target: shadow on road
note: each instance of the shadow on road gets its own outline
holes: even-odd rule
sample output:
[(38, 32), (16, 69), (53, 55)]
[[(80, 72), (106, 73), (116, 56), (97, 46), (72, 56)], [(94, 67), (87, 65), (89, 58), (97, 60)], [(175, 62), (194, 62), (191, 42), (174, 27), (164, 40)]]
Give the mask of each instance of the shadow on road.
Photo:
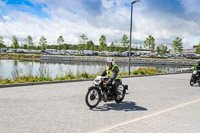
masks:
[(117, 103), (108, 103), (103, 105), (105, 106), (97, 106), (97, 107), (92, 109), (91, 107), (91, 110), (96, 111), (107, 111), (111, 110), (122, 111), (146, 111), (147, 109), (143, 107), (137, 106), (135, 102), (123, 101), (125, 102)]

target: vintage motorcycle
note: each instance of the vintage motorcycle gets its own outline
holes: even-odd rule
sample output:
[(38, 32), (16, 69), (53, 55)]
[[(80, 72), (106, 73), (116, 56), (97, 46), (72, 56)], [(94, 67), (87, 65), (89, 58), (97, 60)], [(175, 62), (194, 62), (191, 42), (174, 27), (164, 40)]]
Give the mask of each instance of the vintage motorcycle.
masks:
[(196, 83), (198, 83), (200, 86), (200, 75), (199, 77), (200, 73), (200, 69), (196, 69), (192, 71), (192, 75), (190, 81), (190, 85), (192, 86)]
[(89, 87), (85, 97), (85, 101), (88, 107), (92, 108), (96, 107), (99, 103), (99, 102), (103, 100), (105, 102), (115, 100), (116, 103), (118, 103), (122, 102), (125, 96), (125, 94), (129, 94), (125, 92), (128, 90), (128, 85), (123, 85), (122, 82), (117, 86), (117, 90), (118, 94), (116, 98), (114, 95), (114, 93), (112, 88), (112, 84), (105, 84), (105, 80), (106, 82), (109, 78), (110, 77), (98, 76), (97, 76), (93, 83), (94, 83), (94, 86)]

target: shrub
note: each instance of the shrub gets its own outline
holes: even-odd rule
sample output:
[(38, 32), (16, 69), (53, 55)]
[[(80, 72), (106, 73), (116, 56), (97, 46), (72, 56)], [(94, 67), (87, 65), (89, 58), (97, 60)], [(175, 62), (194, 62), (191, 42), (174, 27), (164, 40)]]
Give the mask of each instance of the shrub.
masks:
[(152, 74), (163, 73), (163, 72), (159, 70), (154, 68), (149, 67), (147, 68), (138, 68), (138, 69), (133, 71), (131, 74), (134, 75), (145, 75)]
[[(50, 76), (50, 71), (45, 69), (40, 71), (39, 76), (34, 76), (30, 73), (31, 74), (25, 73), (27, 74), (22, 74), (17, 70), (13, 72), (12, 73), (13, 79), (7, 79), (9, 78), (3, 79), (0, 75), (0, 85), (3, 84), (23, 83), (38, 82), (50, 81), (61, 80), (70, 80), (75, 79), (90, 78), (94, 78), (98, 75), (100, 75), (99, 73), (95, 75), (96, 74), (90, 75), (87, 73), (86, 72), (76, 76), (71, 73), (69, 73), (65, 76), (61, 76), (61, 77), (56, 76), (56, 78), (52, 79)], [(154, 68), (138, 68), (138, 69), (133, 71), (131, 74), (132, 75), (141, 75), (154, 74), (161, 73), (163, 72)], [(122, 76), (126, 76), (129, 74), (125, 73), (121, 73)]]
[(82, 73), (81, 76), (84, 78), (89, 78), (88, 73), (84, 72), (86, 73)]

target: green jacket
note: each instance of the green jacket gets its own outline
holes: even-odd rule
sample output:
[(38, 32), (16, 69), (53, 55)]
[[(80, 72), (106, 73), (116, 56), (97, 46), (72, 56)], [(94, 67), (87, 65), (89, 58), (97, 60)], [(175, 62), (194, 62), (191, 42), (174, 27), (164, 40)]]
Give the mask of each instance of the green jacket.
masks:
[(198, 65), (199, 64), (194, 64), (196, 65), (192, 67), (192, 70), (194, 70)]
[[(115, 63), (115, 66), (114, 64), (109, 72), (109, 66), (106, 67), (106, 74), (111, 77), (111, 76), (113, 72), (113, 70), (116, 66), (119, 70), (119, 68)], [(121, 79), (120, 76), (120, 72), (118, 72), (116, 78), (113, 80)]]

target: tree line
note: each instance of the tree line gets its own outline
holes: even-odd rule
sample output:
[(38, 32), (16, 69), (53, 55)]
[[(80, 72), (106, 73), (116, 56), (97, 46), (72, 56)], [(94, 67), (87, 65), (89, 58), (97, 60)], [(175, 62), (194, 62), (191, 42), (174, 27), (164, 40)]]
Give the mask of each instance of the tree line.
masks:
[[(170, 51), (167, 46), (167, 45), (162, 44), (162, 43), (156, 46), (154, 37), (151, 35), (149, 35), (144, 42), (144, 47), (149, 49), (153, 54), (155, 51), (160, 54), (169, 53)], [(172, 41), (171, 45), (173, 49), (175, 52), (175, 53), (180, 52), (180, 54), (183, 50), (183, 46), (182, 39), (178, 37), (177, 37)]]
[[(16, 49), (20, 48), (24, 49), (33, 50), (31, 49), (38, 50), (52, 49), (63, 50), (61, 49), (65, 50), (69, 49), (74, 50), (84, 50), (103, 51), (111, 51), (109, 52), (117, 51), (121, 52), (129, 50), (128, 44), (129, 42), (127, 35), (124, 34), (121, 40), (121, 44), (117, 44), (117, 41), (113, 42), (112, 42), (110, 46), (107, 45), (106, 37), (105, 35), (101, 35), (99, 39), (99, 45), (95, 45), (92, 40), (88, 40), (87, 36), (84, 34), (83, 33), (80, 37), (78, 45), (72, 44), (66, 44), (64, 40), (63, 36), (59, 36), (56, 42), (56, 44), (50, 45), (47, 44), (47, 40), (43, 35), (40, 39), (38, 43), (38, 45), (35, 45), (31, 36), (29, 34), (27, 37), (20, 46), (17, 37), (14, 35), (12, 38), (12, 45), (9, 47), (4, 44), (3, 38), (4, 37), (0, 36), (0, 48), (12, 48)], [(132, 50), (135, 50), (135, 48), (132, 48)]]
[[(101, 35), (99, 39), (99, 45), (95, 45), (92, 40), (89, 40), (85, 34), (82, 34), (79, 39), (79, 43), (78, 45), (68, 44), (65, 43), (63, 36), (59, 36), (57, 40), (56, 44), (50, 45), (47, 44), (47, 39), (43, 36), (39, 39), (38, 45), (35, 45), (31, 36), (29, 34), (20, 46), (17, 37), (14, 35), (12, 38), (12, 45), (9, 47), (4, 44), (3, 38), (4, 37), (0, 36), (0, 48), (12, 48), (16, 49), (20, 48), (24, 49), (33, 50), (31, 49), (37, 50), (54, 49), (61, 50), (65, 50), (69, 49), (74, 50), (83, 50), (104, 51), (108, 51), (112, 52), (114, 51), (121, 52), (128, 51), (129, 49), (129, 43), (130, 43), (127, 35), (125, 34), (122, 36), (120, 44), (116, 42), (112, 42), (110, 46), (107, 45), (106, 37), (105, 35)], [(144, 44), (144, 49), (141, 44), (138, 48), (137, 46), (130, 49), (133, 51), (139, 51), (149, 49), (152, 53), (156, 52), (160, 54), (169, 53), (170, 51), (167, 46), (166, 44), (160, 44), (156, 45), (154, 37), (150, 35), (145, 39)], [(172, 41), (171, 45), (176, 54), (176, 52), (180, 52), (181, 53), (183, 51), (182, 40), (181, 38), (177, 37)], [(200, 41), (197, 49), (197, 53), (200, 53)]]

